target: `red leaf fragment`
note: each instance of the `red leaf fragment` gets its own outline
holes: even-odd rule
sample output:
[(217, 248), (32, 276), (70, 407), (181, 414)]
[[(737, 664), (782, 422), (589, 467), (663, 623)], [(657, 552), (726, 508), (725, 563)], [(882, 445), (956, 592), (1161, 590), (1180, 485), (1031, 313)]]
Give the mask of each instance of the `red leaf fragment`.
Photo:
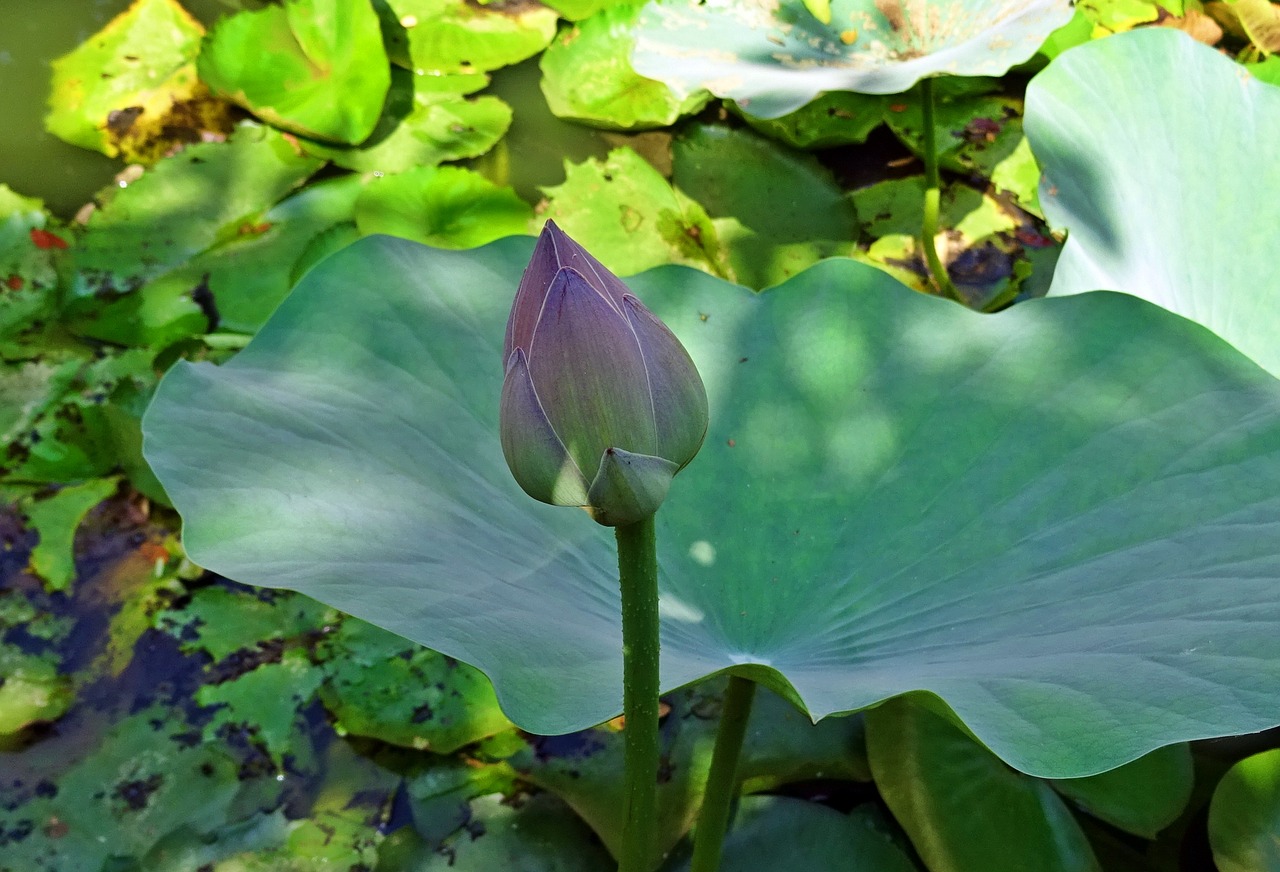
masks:
[(5, 286), (10, 290), (16, 291), (21, 290), (24, 285), (23, 279), (18, 274), (10, 274), (5, 281)]
[(30, 237), (37, 248), (44, 250), (56, 248), (57, 249), (68, 249), (68, 243), (60, 237), (48, 231), (38, 228), (32, 228), (30, 231)]

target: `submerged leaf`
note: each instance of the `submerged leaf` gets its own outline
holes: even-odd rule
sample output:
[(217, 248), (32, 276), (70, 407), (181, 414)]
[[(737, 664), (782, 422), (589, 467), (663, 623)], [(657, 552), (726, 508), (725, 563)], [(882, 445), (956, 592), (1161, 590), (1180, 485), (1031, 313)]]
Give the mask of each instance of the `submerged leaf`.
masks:
[[(664, 688), (677, 687), (727, 669), (758, 679), (818, 717), (863, 708), (910, 690), (940, 695), (979, 738), (1014, 767), (1040, 775), (1070, 778), (1099, 772), (1173, 741), (1263, 729), (1279, 722), (1280, 675), (1256, 665), (1280, 658), (1280, 606), (1274, 595), (1280, 452), (1280, 384), (1202, 328), (1123, 294), (1031, 301), (993, 317), (908, 291), (880, 271), (832, 258), (760, 296), (692, 270), (667, 267), (628, 281), (688, 348), (708, 389), (712, 424), (705, 447), (658, 514)], [(348, 247), (311, 272), (246, 349), (224, 366), (178, 364), (165, 379), (145, 421), (147, 455), (185, 519), (185, 547), (200, 565), (248, 583), (294, 588), (486, 671), (514, 722), (543, 735), (576, 730), (617, 715), (622, 700), (618, 590), (610, 538), (583, 517), (530, 501), (511, 478), (498, 443), (499, 362), (510, 296), (530, 255), (530, 240), (513, 238), (467, 254), (374, 237)]]

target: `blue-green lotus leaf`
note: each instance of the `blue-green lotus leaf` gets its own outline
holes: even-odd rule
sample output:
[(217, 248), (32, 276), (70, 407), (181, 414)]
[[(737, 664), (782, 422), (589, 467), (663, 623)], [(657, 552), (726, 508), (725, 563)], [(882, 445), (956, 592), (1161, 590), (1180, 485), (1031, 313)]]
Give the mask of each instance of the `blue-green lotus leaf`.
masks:
[(903, 92), (922, 78), (939, 75), (998, 76), (1032, 56), (1050, 33), (1072, 18), (1069, 0), (832, 0), (830, 23), (819, 22), (799, 0), (713, 0), (701, 5), (684, 0), (649, 3), (639, 18), (632, 64), (639, 74), (667, 83), (677, 95), (686, 96), (702, 89), (737, 101), (741, 109), (757, 117), (774, 118), (792, 112), (824, 92), (839, 91), (885, 94)]
[[(658, 516), (664, 689), (727, 670), (758, 679), (818, 716), (854, 710), (915, 689), (936, 693), (999, 756), (1021, 770), (1054, 778), (1090, 775), (1177, 740), (1258, 730), (1280, 722), (1280, 609), (1274, 582), (1280, 574), (1280, 384), (1205, 329), (1126, 294), (1096, 294), (1032, 301), (992, 317), (910, 291), (882, 272), (845, 259), (827, 259), (761, 295), (687, 268), (665, 266), (627, 281), (690, 351), (708, 391), (711, 424), (703, 450), (681, 474)], [(577, 730), (617, 715), (621, 701), (620, 611), (612, 537), (583, 514), (531, 501), (509, 475), (499, 444), (498, 415), (505, 320), (533, 241), (511, 237), (470, 253), (434, 250), (400, 238), (367, 237), (311, 270), (245, 350), (224, 366), (179, 363), (166, 377), (144, 421), (146, 454), (185, 520), (184, 544), (200, 565), (247, 583), (295, 589), (486, 671), (507, 714), (521, 727), (544, 735)]]
[(1276, 229), (1280, 224), (1280, 199), (1277, 195), (1274, 144), (1280, 141), (1280, 89), (1257, 80), (1229, 59), (1178, 31), (1154, 27), (1097, 41), (1066, 52), (1033, 80), (1027, 92), (1025, 130), (1044, 173), (1039, 195), (1047, 220), (1070, 231), (1049, 292), (1058, 295), (1105, 289), (1135, 294), (1209, 327), (1274, 374), (1280, 375), (1280, 275), (1275, 268)]

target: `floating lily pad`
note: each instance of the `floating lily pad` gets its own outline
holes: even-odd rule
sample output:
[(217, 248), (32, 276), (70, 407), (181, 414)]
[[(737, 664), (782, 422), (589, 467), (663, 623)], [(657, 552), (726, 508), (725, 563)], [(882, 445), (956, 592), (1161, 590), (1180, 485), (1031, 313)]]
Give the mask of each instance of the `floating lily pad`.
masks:
[(1223, 778), (1215, 791), (1209, 811), (1208, 826), (1214, 861), (1221, 872), (1274, 872), (1280, 868), (1280, 749), (1273, 749), (1247, 758), (1234, 765)]
[(825, 91), (854, 91), (881, 95), (905, 91), (923, 77), (936, 75), (997, 76), (1031, 57), (1049, 34), (1070, 19), (1073, 10), (1067, 0), (926, 0), (914, 4), (895, 0), (833, 0), (829, 24), (814, 18), (799, 0), (783, 0), (777, 3), (746, 3), (718, 0), (702, 5), (678, 0), (649, 3), (640, 17), (632, 63), (640, 74), (666, 82), (680, 96), (705, 88), (720, 97), (733, 98), (744, 111), (766, 119), (786, 115)]
[(212, 98), (197, 77), (195, 63), (204, 29), (176, 0), (138, 0), (74, 51), (54, 61), (47, 129), (67, 142), (133, 161), (153, 162), (176, 143), (198, 141), (204, 132), (225, 133), (230, 127), (229, 105)]
[(776, 118), (764, 119), (739, 109), (739, 113), (752, 128), (768, 136), (800, 149), (818, 149), (865, 142), (868, 135), (883, 123), (883, 115), (889, 99), (884, 96), (841, 91), (826, 93), (792, 112)]
[[(713, 423), (702, 452), (680, 477), (658, 517), (665, 689), (728, 669), (757, 679), (820, 718), (921, 689), (940, 695), (983, 742), (1015, 768), (1052, 778), (1091, 775), (1178, 740), (1259, 730), (1279, 722), (1280, 676), (1255, 666), (1280, 657), (1280, 610), (1272, 583), (1280, 568), (1271, 530), (1280, 498), (1280, 384), (1204, 329), (1125, 294), (1030, 301), (992, 318), (906, 289), (881, 272), (845, 259), (829, 259), (759, 296), (688, 268), (654, 270), (629, 283), (689, 348), (707, 386)], [(359, 241), (312, 270), (248, 347), (224, 366), (179, 364), (168, 374), (146, 417), (147, 455), (185, 519), (184, 543), (195, 562), (247, 583), (296, 589), (486, 671), (513, 722), (540, 735), (574, 731), (617, 715), (621, 703), (619, 606), (612, 536), (577, 513), (529, 501), (509, 475), (498, 441), (502, 331), (532, 242), (517, 238), (464, 254), (378, 237)]]
[(0, 831), (7, 836), (0, 867), (5, 872), (25, 872), (29, 870), (100, 869), (109, 858), (141, 858), (160, 840), (179, 829), (206, 836), (224, 825), (235, 797), (242, 789), (233, 760), (218, 747), (191, 740), (190, 726), (170, 712), (150, 707), (117, 724), (64, 773), (51, 773), (44, 789), (0, 803)]
[(715, 226), (718, 239), (727, 251), (733, 279), (755, 289), (777, 284), (825, 256), (851, 254), (858, 230), (853, 204), (836, 185), (829, 172), (810, 157), (789, 152), (750, 132), (717, 125), (696, 125), (674, 140), (672, 183), (704, 207)]
[[(1274, 228), (1280, 224), (1280, 202), (1259, 181), (1259, 172), (1274, 162), (1269, 142), (1280, 141), (1280, 91), (1249, 76), (1236, 63), (1178, 31), (1152, 28), (1090, 43), (1062, 56), (1032, 81), (1027, 94), (1026, 131), (1045, 174), (1039, 195), (1048, 221), (1070, 231), (1049, 292), (1058, 295), (1110, 289), (1139, 296), (1210, 328), (1274, 374), (1280, 375), (1280, 283), (1273, 263)], [(1230, 148), (1221, 148), (1224, 131), (1239, 132)], [(1105, 99), (1082, 99), (1081, 94), (1106, 94)], [(1133, 82), (1151, 82), (1151, 88), (1134, 89)]]
[(42, 578), (50, 589), (61, 590), (69, 586), (75, 575), (73, 544), (75, 532), (89, 511), (117, 490), (118, 479), (99, 479), (76, 485), (68, 485), (49, 495), (21, 502), (20, 507), (27, 520), (28, 526), (39, 533), (39, 543), (31, 550), (30, 569)]
[(657, 170), (630, 148), (613, 149), (604, 160), (589, 159), (578, 165), (565, 164), (565, 183), (543, 189), (549, 203), (542, 216), (553, 220), (592, 251), (608, 268), (623, 276), (658, 265), (670, 263), (688, 264), (721, 275), (728, 273), (727, 255), (718, 239), (714, 225), (701, 205), (670, 185)]
[(378, 18), (368, 0), (287, 0), (281, 5), (271, 5), (221, 18), (205, 41), (199, 56), (199, 76), (216, 92), (241, 105), (266, 122), (301, 135), (343, 143), (357, 144), (369, 136), (378, 120), (391, 79)]
[[(224, 236), (230, 237), (314, 173), (324, 161), (302, 155), (294, 143), (272, 129), (246, 123), (228, 142), (194, 145), (162, 161), (131, 183), (121, 185), (104, 207), (93, 213), (74, 253), (80, 276), (74, 293), (80, 297), (128, 293), (207, 248)], [(112, 317), (96, 300), (78, 326), (94, 336), (93, 322)]]
[(410, 645), (406, 640), (364, 622), (348, 619), (335, 635), (326, 640), (326, 680), (320, 694), (341, 732), (376, 738), (389, 743), (446, 754), (511, 726), (499, 707), (488, 679), (471, 667), (430, 650)]
[(478, 3), (465, 0), (384, 0), (407, 33), (409, 57), (414, 70), (460, 73), (486, 72), (524, 60), (545, 49), (555, 35), (558, 17), (554, 10), (539, 3)]
[(372, 134), (357, 147), (343, 147), (315, 142), (303, 143), (306, 152), (326, 158), (343, 167), (363, 172), (395, 173), (421, 166), (434, 166), (443, 162), (478, 156), (488, 151), (506, 132), (512, 120), (512, 109), (497, 97), (486, 95), (468, 100), (464, 95), (488, 84), (485, 75), (431, 75), (396, 69), (383, 113)]
[(541, 57), (542, 89), (551, 110), (556, 116), (611, 129), (635, 129), (670, 125), (680, 117), (700, 110), (710, 99), (711, 93), (699, 90), (679, 97), (664, 83), (637, 74), (628, 60), (634, 43), (632, 31), (641, 7), (638, 2), (606, 9), (562, 31)]
[(59, 673), (55, 662), (46, 657), (25, 653), (13, 646), (0, 643), (0, 709), (0, 746), (33, 723), (56, 721), (70, 706), (75, 697), (70, 676)]
[(355, 222), (361, 234), (389, 234), (443, 248), (467, 248), (485, 244), (501, 237), (527, 232), (532, 220), (532, 209), (509, 188), (497, 186), (476, 172), (451, 166), (447, 167), (423, 167), (371, 180), (355, 202)]

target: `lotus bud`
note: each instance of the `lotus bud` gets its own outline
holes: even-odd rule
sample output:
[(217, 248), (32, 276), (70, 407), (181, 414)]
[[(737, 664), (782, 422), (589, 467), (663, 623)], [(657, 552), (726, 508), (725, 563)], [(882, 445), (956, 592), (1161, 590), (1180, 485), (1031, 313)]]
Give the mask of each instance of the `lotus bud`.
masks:
[(505, 373), (500, 412), (501, 443), (507, 463), (519, 485), (534, 499), (556, 505), (585, 507), (596, 521), (609, 527), (631, 524), (653, 514), (665, 498), (673, 476), (693, 460), (709, 427), (706, 391), (689, 355), (672, 332), (637, 299), (618, 278), (550, 221), (546, 223), (520, 283), (508, 322), (504, 346)]

